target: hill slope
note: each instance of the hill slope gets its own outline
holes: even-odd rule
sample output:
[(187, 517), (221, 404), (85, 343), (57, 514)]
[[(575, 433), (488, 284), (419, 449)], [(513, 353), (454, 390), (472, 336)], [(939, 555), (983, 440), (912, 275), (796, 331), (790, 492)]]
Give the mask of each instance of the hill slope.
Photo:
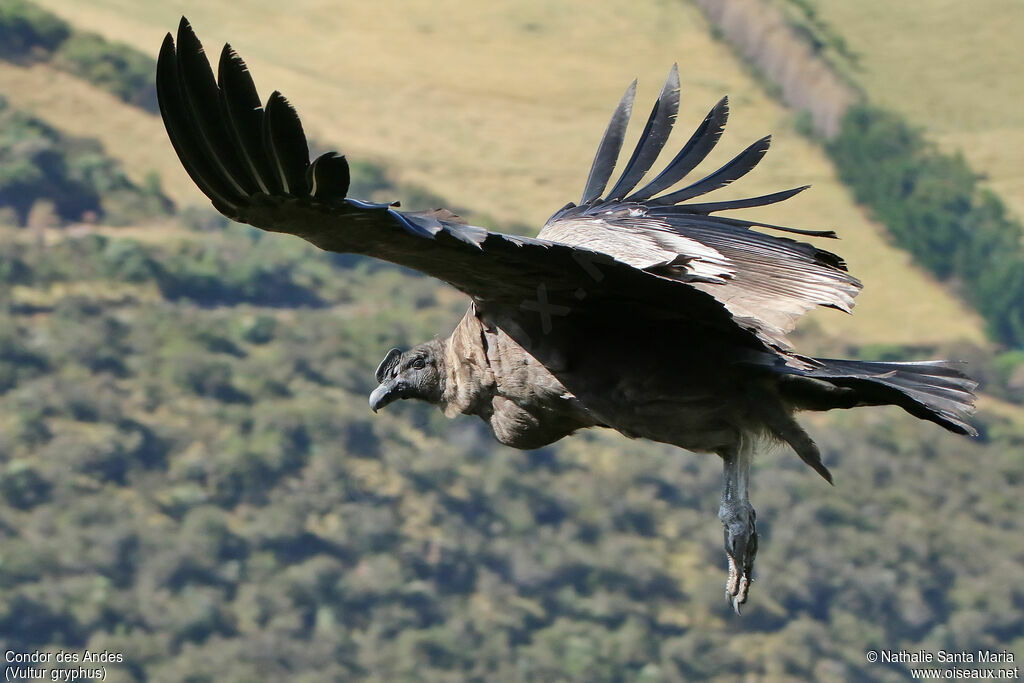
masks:
[[(980, 5), (949, 0), (920, 0), (895, 3), (873, 0), (850, 2), (842, 0), (817, 0), (812, 3), (817, 17), (829, 25), (831, 31), (841, 36), (856, 57), (857, 67), (848, 71), (870, 93), (872, 101), (900, 112), (948, 151), (961, 151), (974, 169), (987, 175), (991, 187), (1007, 202), (1019, 219), (1024, 217), (1024, 173), (1019, 154), (1024, 126), (1024, 90), (1020, 86), (1019, 64), (1024, 63), (1024, 43), (1019, 39), (1024, 27), (1024, 6), (1014, 0), (993, 0)], [(799, 4), (788, 0), (777, 0), (782, 4)]]
[(177, 203), (192, 203), (196, 201), (194, 185), (185, 174), (170, 171), (166, 152), (160, 143), (165, 134), (158, 118), (140, 109), (128, 105), (90, 84), (45, 64), (17, 65), (0, 60), (0, 90), (14, 108), (30, 112), (71, 136), (97, 139), (102, 143), (107, 153), (121, 161), (126, 174), (138, 185), (143, 185), (149, 172), (159, 173), (164, 191)]

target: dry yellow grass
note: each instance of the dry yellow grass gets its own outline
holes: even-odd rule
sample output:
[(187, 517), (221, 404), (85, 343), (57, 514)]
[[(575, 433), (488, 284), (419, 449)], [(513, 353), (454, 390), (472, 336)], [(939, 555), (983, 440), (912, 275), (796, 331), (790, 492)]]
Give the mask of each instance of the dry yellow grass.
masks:
[(947, 150), (962, 151), (973, 167), (990, 178), (990, 186), (1009, 204), (1018, 218), (1024, 218), (1024, 162), (1020, 153), (1024, 143), (1024, 90), (1019, 69), (1024, 62), (1024, 5), (1018, 0), (987, 0), (967, 3), (962, 0), (903, 0), (897, 3), (884, 0), (816, 0), (817, 13), (837, 31), (860, 58), (859, 80), (874, 101), (900, 111)]
[[(867, 285), (854, 318), (828, 311), (812, 314), (825, 330), (857, 342), (929, 343), (957, 339), (982, 340), (978, 318), (926, 275), (909, 265), (905, 253), (886, 244), (881, 231), (854, 206), (821, 151), (792, 132), (789, 114), (757, 87), (726, 47), (713, 41), (703, 16), (690, 4), (597, 0), (551, 3), (382, 2), (338, 5), (317, 0), (254, 0), (244, 3), (140, 3), (133, 0), (41, 0), (44, 5), (80, 26), (154, 54), (165, 32), (185, 13), (212, 52), (227, 38), (250, 63), (265, 97), (273, 87), (286, 92), (300, 111), (310, 135), (356, 158), (374, 159), (402, 172), (405, 181), (420, 184), (479, 214), (539, 227), (550, 213), (579, 195), (595, 146), (617, 97), (635, 75), (642, 81), (637, 116), (644, 117), (672, 61), (679, 61), (684, 91), (678, 145), (722, 94), (731, 93), (733, 114), (727, 136), (711, 160), (720, 164), (764, 132), (775, 132), (775, 148), (755, 174), (724, 195), (753, 194), (813, 182), (815, 189), (772, 210), (757, 209), (759, 218), (794, 225), (838, 228), (844, 241), (824, 245), (841, 252)], [(162, 135), (141, 129), (120, 131), (126, 146), (144, 146), (165, 174), (167, 187), (177, 187), (184, 177)], [(100, 116), (93, 121), (99, 135), (117, 116)], [(113, 153), (130, 157), (111, 143)]]

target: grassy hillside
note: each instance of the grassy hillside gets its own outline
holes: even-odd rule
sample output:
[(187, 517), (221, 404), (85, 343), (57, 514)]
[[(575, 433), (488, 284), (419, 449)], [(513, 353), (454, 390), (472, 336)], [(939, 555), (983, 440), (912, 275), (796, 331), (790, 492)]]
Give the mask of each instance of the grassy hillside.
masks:
[[(264, 93), (279, 87), (295, 102), (312, 136), (356, 158), (370, 158), (398, 171), (401, 179), (427, 188), (480, 217), (537, 228), (553, 210), (578, 197), (595, 146), (617, 97), (632, 78), (640, 76), (642, 87), (638, 110), (643, 117), (671, 62), (680, 62), (684, 90), (679, 145), (723, 92), (732, 94), (730, 130), (711, 162), (723, 163), (742, 147), (769, 131), (775, 135), (775, 147), (758, 170), (731, 193), (756, 193), (813, 182), (814, 190), (777, 208), (757, 211), (764, 219), (811, 227), (836, 227), (843, 241), (826, 245), (840, 252), (867, 285), (854, 318), (825, 311), (810, 316), (830, 334), (865, 343), (923, 343), (982, 338), (978, 319), (911, 264), (903, 252), (889, 247), (878, 229), (853, 204), (821, 152), (792, 131), (790, 115), (764, 94), (726, 48), (712, 40), (701, 13), (686, 4), (583, 3), (551, 9), (542, 4), (508, 7), (437, 3), (351, 6), (326, 12), (312, 0), (290, 4), (287, 13), (271, 2), (248, 5), (185, 3), (81, 2), (46, 0), (43, 4), (82, 28), (151, 52), (184, 12), (211, 49), (228, 39), (248, 60)], [(135, 123), (134, 115), (116, 113), (112, 121), (132, 119), (133, 124), (102, 133), (112, 152), (149, 167), (160, 162), (167, 189), (176, 197), (187, 180), (160, 134)], [(39, 101), (36, 112), (50, 111), (50, 103)], [(30, 103), (41, 94), (15, 98)]]
[[(848, 71), (877, 104), (899, 111), (948, 151), (962, 151), (972, 167), (988, 176), (990, 185), (1010, 206), (1019, 218), (1024, 218), (1024, 176), (1019, 153), (1024, 126), (1024, 91), (1020, 86), (1019, 64), (1024, 63), (1024, 46), (1019, 37), (1024, 28), (1024, 7), (1014, 0), (990, 0), (982, 4), (943, 0), (918, 0), (895, 3), (876, 0), (849, 2), (842, 0), (815, 0), (800, 4), (813, 7), (817, 16), (845, 41), (856, 58), (857, 67)], [(789, 0), (779, 0), (781, 4), (799, 4)]]

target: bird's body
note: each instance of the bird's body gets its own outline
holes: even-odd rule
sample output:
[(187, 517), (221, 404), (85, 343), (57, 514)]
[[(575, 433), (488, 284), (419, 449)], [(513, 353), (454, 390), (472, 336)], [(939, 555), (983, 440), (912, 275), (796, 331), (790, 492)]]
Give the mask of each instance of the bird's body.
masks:
[(516, 448), (538, 448), (585, 428), (603, 426), (623, 434), (722, 456), (726, 476), (720, 511), (730, 569), (726, 592), (737, 609), (746, 600), (757, 544), (754, 511), (748, 500), (748, 474), (755, 446), (765, 438), (786, 443), (812, 468), (832, 482), (816, 445), (794, 420), (797, 411), (893, 404), (957, 433), (969, 434), (975, 384), (950, 362), (889, 363), (815, 359), (795, 353), (785, 338), (803, 312), (820, 305), (849, 312), (860, 286), (839, 257), (812, 244), (752, 229), (831, 238), (834, 232), (798, 230), (714, 214), (780, 202), (807, 188), (724, 202), (690, 201), (745, 176), (768, 150), (768, 138), (757, 141), (716, 172), (680, 188), (676, 187), (717, 144), (728, 114), (727, 100), (720, 101), (661, 172), (641, 186), (667, 141), (679, 106), (679, 80), (674, 66), (633, 153), (617, 181), (608, 189), (632, 106), (636, 83), (627, 90), (603, 136), (580, 203), (571, 203), (554, 213), (536, 238), (501, 234), (468, 225), (446, 210), (411, 213), (346, 197), (349, 181), (346, 159), (331, 153), (310, 162), (300, 121), (286, 100), (276, 91), (262, 108), (245, 64), (225, 45), (215, 80), (199, 41), (183, 19), (176, 41), (168, 34), (160, 54), (157, 83), (164, 123), (183, 165), (217, 209), (229, 217), (271, 231), (297, 235), (326, 250), (367, 255), (419, 270), (449, 283), (472, 298), (468, 312), (449, 338), (389, 352), (379, 368), (370, 404), (374, 411), (398, 399), (416, 398), (438, 405), (448, 416), (475, 415), (487, 422), (500, 442)]
[[(667, 344), (656, 335), (622, 337), (617, 343), (591, 344), (592, 351), (572, 355), (572, 364), (559, 363), (559, 378), (500, 328), (484, 321), (473, 305), (449, 337), (442, 341), (430, 342), (443, 368), (444, 389), (436, 405), (450, 418), (461, 414), (477, 416), (488, 423), (498, 441), (513, 448), (528, 449), (543, 447), (586, 427), (608, 426), (630, 437), (651, 439), (699, 452), (713, 452), (738, 445), (741, 435), (763, 429), (751, 408), (737, 405), (738, 401), (780, 400), (772, 391), (769, 378), (747, 381), (747, 391), (740, 397), (733, 387), (744, 378), (722, 373), (718, 363), (692, 363), (669, 369), (664, 362)], [(616, 372), (614, 368), (630, 367), (630, 373)], [(651, 362), (638, 363), (635, 354)], [(606, 343), (614, 340), (608, 335), (601, 335)]]

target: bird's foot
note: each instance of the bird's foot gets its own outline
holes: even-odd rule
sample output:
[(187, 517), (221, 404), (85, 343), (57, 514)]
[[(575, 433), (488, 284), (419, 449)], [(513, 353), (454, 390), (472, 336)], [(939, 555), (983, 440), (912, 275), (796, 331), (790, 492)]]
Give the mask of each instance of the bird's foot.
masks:
[(726, 599), (732, 606), (737, 615), (741, 615), (741, 607), (746, 601), (751, 580), (749, 571), (745, 572), (741, 572), (737, 570), (736, 561), (730, 556), (728, 556), (729, 568), (729, 574), (726, 585)]
[(728, 560), (729, 570), (726, 586), (726, 597), (737, 614), (741, 614), (741, 606), (746, 602), (750, 585), (752, 581), (752, 571), (757, 549), (758, 538), (755, 526), (756, 514), (752, 507), (748, 505), (723, 506), (719, 514), (724, 527), (725, 548)]

